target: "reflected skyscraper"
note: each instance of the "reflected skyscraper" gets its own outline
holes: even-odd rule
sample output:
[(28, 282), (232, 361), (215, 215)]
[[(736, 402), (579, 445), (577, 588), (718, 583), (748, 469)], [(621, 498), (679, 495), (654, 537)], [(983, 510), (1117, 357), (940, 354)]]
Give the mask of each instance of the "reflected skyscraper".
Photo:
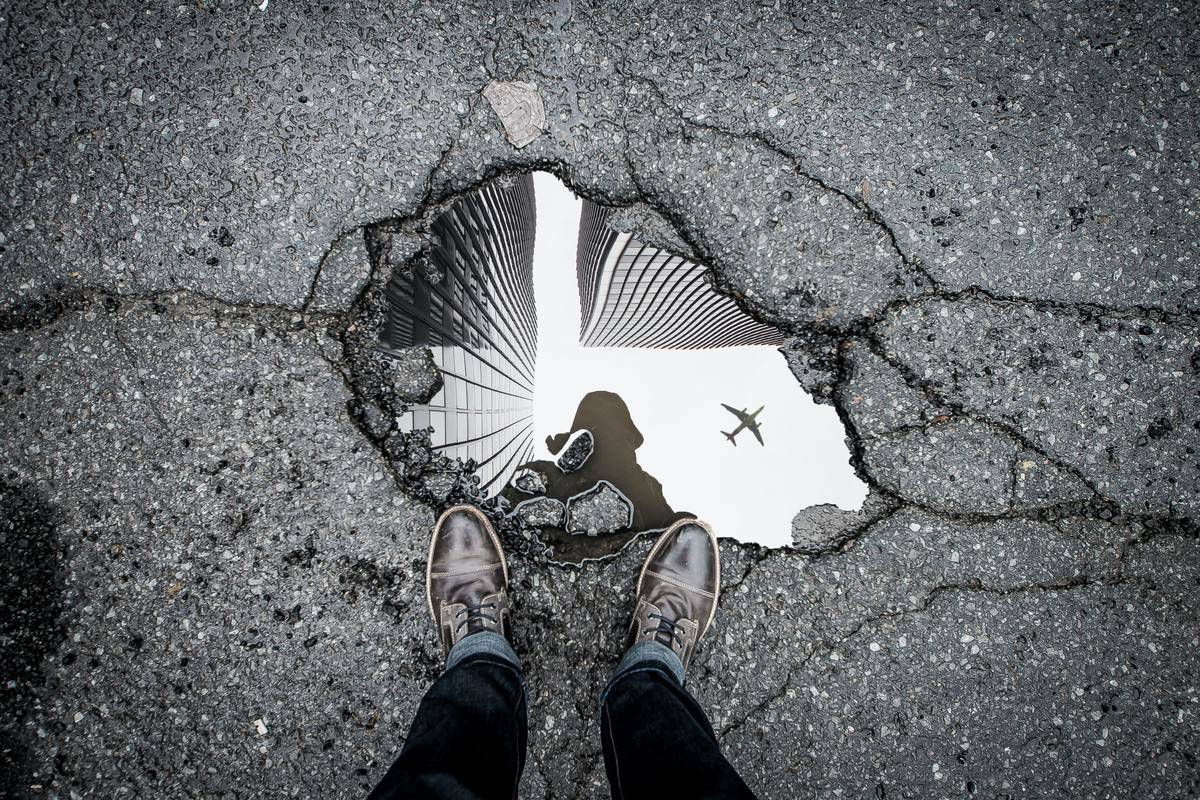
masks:
[(619, 233), (609, 227), (610, 208), (583, 201), (577, 250), (577, 270), (581, 307), (581, 343), (591, 347), (709, 348), (745, 345), (781, 345), (784, 336), (778, 329), (750, 317), (729, 297), (713, 289), (703, 266), (638, 241), (627, 233)]
[(532, 271), (536, 215), (531, 175), (496, 181), (460, 199), (434, 222), (431, 231), (437, 240), (428, 257), (440, 281), (397, 270), (387, 288), (389, 311), (383, 337), (386, 347), (429, 346), (445, 383), (428, 404), (411, 408), (399, 423), (404, 431), (432, 427), (433, 449), (450, 458), (475, 459), (482, 486), (496, 489), (505, 483), (515, 466), (532, 458), (532, 411), (537, 334)]
[[(385, 348), (429, 347), (445, 384), (428, 404), (411, 407), (398, 422), (403, 431), (431, 428), (433, 449), (449, 458), (473, 459), (482, 486), (495, 493), (518, 466), (533, 459), (533, 406), (537, 343), (537, 324), (533, 285), (533, 264), (536, 217), (532, 175), (500, 179), (460, 198), (431, 224), (434, 243), (424, 263), (411, 270), (396, 269), (387, 286), (388, 310), (382, 342)], [(712, 289), (704, 267), (609, 228), (610, 209), (584, 200), (579, 226), (575, 266), (582, 309), (581, 344), (596, 347), (702, 348), (782, 344), (780, 331), (746, 315), (732, 299)]]

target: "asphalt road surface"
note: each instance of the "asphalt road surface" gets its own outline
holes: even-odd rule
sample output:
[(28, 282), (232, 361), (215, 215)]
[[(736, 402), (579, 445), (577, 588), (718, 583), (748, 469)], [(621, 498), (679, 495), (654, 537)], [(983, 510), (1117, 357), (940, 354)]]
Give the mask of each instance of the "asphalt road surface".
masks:
[[(760, 797), (1184, 797), (1200, 793), (1200, 553), (1197, 541), (1200, 405), (1197, 242), (1200, 13), (1192, 3), (1066, 4), (852, 3), (794, 11), (671, 2), (421, 6), (279, 2), (11, 6), (2, 13), (4, 198), (0, 219), (0, 601), (0, 689), (5, 787), (16, 797), (359, 797), (386, 771), (441, 660), (422, 594), (426, 537), (436, 506), (457, 484), (387, 422), (397, 404), (426, 395), (438, 379), (419, 353), (392, 365), (371, 352), (386, 264), (421, 249), (421, 225), (443, 202), (501, 174), (548, 168), (589, 199), (622, 206), (639, 236), (711, 266), (716, 284), (789, 334), (788, 362), (806, 388), (838, 409), (872, 502), (862, 514), (799, 508), (792, 549), (722, 543), (724, 599), (690, 676), (731, 759)], [(595, 698), (619, 654), (643, 539), (609, 559), (569, 568), (547, 561), (530, 538), (511, 534), (517, 649), (528, 665), (532, 735), (522, 797), (606, 797)], [(534, 83), (546, 111), (545, 132), (518, 150), (481, 92), (490, 81)], [(388, 249), (366, 245), (366, 230), (385, 230)]]

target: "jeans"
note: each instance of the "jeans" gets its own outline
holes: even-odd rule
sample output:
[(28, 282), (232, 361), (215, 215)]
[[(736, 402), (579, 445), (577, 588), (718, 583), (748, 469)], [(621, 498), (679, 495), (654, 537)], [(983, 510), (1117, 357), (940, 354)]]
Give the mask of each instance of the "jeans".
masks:
[[(523, 675), (518, 658), (502, 635), (483, 631), (465, 638), (452, 649), (445, 671), (422, 700), (402, 752), (371, 795), (372, 800), (388, 798), (434, 798), (438, 800), (510, 800), (515, 797), (525, 758), (527, 735), (527, 709)], [(641, 642), (626, 652), (600, 699), (602, 748), (613, 800), (717, 798), (754, 798), (722, 753), (703, 710), (683, 687), (683, 665), (672, 650), (655, 642)]]

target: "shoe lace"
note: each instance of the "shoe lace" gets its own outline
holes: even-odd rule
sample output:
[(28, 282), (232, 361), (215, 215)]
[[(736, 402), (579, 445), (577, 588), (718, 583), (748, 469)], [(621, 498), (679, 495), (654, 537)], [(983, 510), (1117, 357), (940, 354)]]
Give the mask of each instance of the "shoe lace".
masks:
[(673, 619), (657, 613), (649, 613), (647, 619), (658, 619), (658, 627), (648, 627), (643, 630), (643, 634), (654, 634), (655, 639), (660, 643), (668, 646), (683, 645), (683, 633), (680, 628), (678, 619)]
[(478, 622), (481, 626), (484, 620), (490, 621), (495, 626), (498, 622), (496, 616), (483, 613), (484, 609), (496, 610), (496, 604), (494, 603), (483, 603), (472, 606), (467, 606), (462, 610), (458, 611), (456, 616), (464, 618), (456, 627), (456, 632), (473, 622)]

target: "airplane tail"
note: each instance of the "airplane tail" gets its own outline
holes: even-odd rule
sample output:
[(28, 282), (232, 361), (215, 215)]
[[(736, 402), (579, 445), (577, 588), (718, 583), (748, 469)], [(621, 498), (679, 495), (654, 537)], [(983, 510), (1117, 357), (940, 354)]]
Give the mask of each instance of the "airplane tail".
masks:
[(737, 444), (735, 436), (729, 432), (722, 431), (722, 433), (727, 439), (729, 441), (735, 446)]

